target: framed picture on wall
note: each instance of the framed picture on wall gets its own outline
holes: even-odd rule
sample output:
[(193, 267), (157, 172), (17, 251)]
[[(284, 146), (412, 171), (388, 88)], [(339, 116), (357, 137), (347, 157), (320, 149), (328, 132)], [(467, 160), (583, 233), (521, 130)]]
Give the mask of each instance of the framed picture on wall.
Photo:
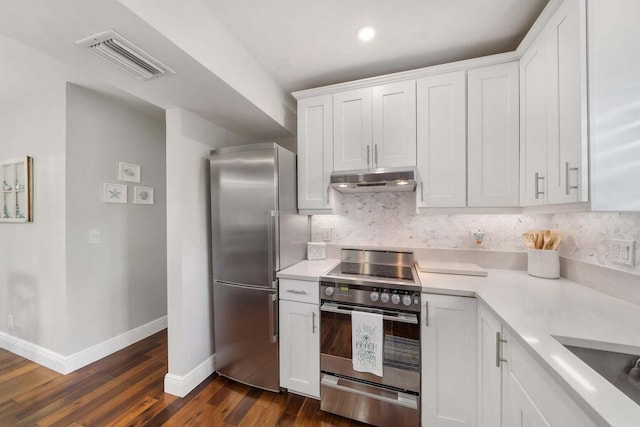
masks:
[(118, 180), (128, 182), (140, 183), (141, 177), (141, 166), (136, 164), (129, 163), (123, 162), (119, 162), (118, 173)]
[(104, 203), (114, 203), (127, 204), (127, 186), (122, 184), (103, 183), (103, 191), (102, 198)]
[(141, 204), (150, 205), (154, 204), (154, 188), (148, 187), (134, 186), (134, 204)]

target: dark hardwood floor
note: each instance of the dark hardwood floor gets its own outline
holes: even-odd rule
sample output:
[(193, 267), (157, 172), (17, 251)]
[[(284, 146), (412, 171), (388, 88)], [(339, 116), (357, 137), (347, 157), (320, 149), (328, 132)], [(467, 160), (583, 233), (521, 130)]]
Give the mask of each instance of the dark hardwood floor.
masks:
[(68, 375), (64, 376), (4, 350), (0, 350), (0, 426), (236, 426), (365, 426), (363, 424), (320, 411), (319, 401), (287, 393), (271, 393), (239, 384), (213, 374), (183, 399), (163, 393), (163, 379), (167, 369), (167, 336), (165, 330)]

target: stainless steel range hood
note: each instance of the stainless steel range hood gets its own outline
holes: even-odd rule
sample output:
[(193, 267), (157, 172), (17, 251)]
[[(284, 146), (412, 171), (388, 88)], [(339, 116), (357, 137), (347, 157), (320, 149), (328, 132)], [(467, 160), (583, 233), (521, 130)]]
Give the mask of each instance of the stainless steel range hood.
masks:
[(381, 192), (388, 192), (415, 191), (417, 175), (415, 168), (380, 168), (379, 169), (352, 171), (347, 171), (333, 172), (330, 179), (330, 185), (338, 191), (346, 193)]

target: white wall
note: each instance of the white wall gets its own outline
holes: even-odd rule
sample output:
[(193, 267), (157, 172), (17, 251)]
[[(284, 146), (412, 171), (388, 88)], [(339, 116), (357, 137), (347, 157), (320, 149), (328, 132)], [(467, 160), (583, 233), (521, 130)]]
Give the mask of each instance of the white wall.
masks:
[[(66, 338), (67, 324), (66, 317), (65, 222), (65, 85), (63, 81), (8, 103), (0, 101), (0, 158), (5, 159), (28, 155), (34, 157), (34, 222), (25, 224), (0, 223), (0, 331), (63, 354), (67, 352)], [(9, 330), (7, 323), (7, 314), (14, 314), (15, 330)]]
[[(167, 311), (166, 284), (166, 237), (165, 124), (91, 90), (68, 84), (67, 91), (66, 209), (67, 279), (69, 353), (74, 353), (165, 316)], [(102, 183), (118, 183), (128, 185), (128, 204), (102, 203)], [(140, 184), (119, 182), (117, 171), (119, 161), (141, 165), (141, 180)], [(132, 204), (135, 185), (154, 188), (154, 205)], [(100, 229), (101, 243), (88, 244), (88, 229)]]
[[(197, 368), (211, 359), (214, 352), (213, 328), (210, 223), (209, 164), (206, 158), (212, 148), (243, 143), (243, 139), (192, 113), (181, 109), (167, 110), (166, 122), (167, 128), (167, 200), (171, 201), (167, 207), (167, 264), (169, 373), (166, 378), (174, 379), (170, 387), (165, 379), (165, 391), (182, 396), (205, 378), (199, 378), (188, 384), (184, 383), (188, 378), (197, 378)], [(207, 367), (199, 373), (207, 377)]]

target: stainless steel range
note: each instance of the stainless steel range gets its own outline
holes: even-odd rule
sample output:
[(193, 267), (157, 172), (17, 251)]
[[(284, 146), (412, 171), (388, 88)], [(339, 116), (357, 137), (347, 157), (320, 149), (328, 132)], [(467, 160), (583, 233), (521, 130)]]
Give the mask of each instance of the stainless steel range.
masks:
[[(415, 270), (413, 253), (408, 252), (350, 249), (341, 249), (341, 264), (321, 278), (321, 410), (378, 426), (420, 426), (420, 283)], [(352, 317), (354, 312), (376, 313), (381, 316), (383, 325), (382, 376), (372, 373), (359, 371), (354, 368), (352, 350)]]

